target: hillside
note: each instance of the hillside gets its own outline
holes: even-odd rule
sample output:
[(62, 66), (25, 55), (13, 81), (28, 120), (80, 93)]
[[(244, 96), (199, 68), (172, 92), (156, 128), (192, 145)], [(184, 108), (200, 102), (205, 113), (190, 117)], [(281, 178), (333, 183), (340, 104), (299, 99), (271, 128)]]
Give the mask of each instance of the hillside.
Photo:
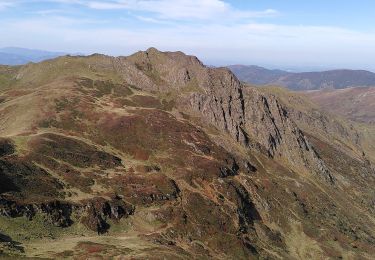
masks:
[(375, 253), (374, 185), (375, 179), (372, 139), (347, 122), (321, 111), (303, 97), (287, 92), (244, 85), (226, 68), (207, 68), (195, 57), (178, 52), (162, 52), (151, 48), (127, 57), (111, 57), (98, 54), (86, 57), (64, 57), (19, 67), (3, 67), (0, 71), (4, 80), (0, 89), (0, 253), (9, 257), (69, 258), (82, 259), (90, 258), (181, 259), (296, 259), (349, 258), (370, 259)]
[(266, 85), (270, 83), (271, 82), (277, 81), (280, 77), (285, 76), (289, 74), (289, 72), (281, 70), (271, 70), (258, 66), (253, 65), (249, 66), (241, 65), (233, 65), (228, 67), (241, 81), (257, 85)]
[(375, 88), (367, 87), (357, 87), (355, 88), (350, 88), (339, 90), (307, 91), (306, 94), (310, 99), (324, 109), (338, 115), (340, 115), (351, 120), (360, 122), (369, 123), (375, 123)]
[(375, 86), (375, 73), (361, 70), (335, 70), (319, 72), (290, 73), (285, 71), (277, 70), (270, 70), (255, 66), (244, 66), (238, 65), (228, 67), (241, 81), (257, 85), (271, 85), (282, 86), (294, 90), (307, 90), (330, 89), (343, 89), (351, 87), (363, 86), (364, 87), (368, 86), (371, 87)]

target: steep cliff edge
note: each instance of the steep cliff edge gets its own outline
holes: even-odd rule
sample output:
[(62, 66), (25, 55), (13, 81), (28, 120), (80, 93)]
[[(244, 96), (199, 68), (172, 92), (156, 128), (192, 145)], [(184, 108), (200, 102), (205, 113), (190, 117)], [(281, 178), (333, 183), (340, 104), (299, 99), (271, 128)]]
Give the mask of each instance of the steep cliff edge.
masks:
[(232, 138), (244, 146), (264, 152), (271, 158), (279, 159), (288, 164), (297, 172), (315, 173), (333, 184), (334, 177), (316, 153), (304, 134), (289, 117), (286, 110), (275, 97), (269, 97), (254, 89), (246, 89), (230, 71), (224, 68), (214, 69), (205, 67), (196, 57), (185, 55), (181, 52), (173, 53), (163, 53), (152, 48), (144, 52), (137, 53), (116, 63), (118, 70), (129, 84), (134, 84), (143, 89), (167, 93), (175, 93), (181, 101), (178, 102), (181, 108), (187, 111), (194, 111), (200, 114), (209, 122), (220, 129), (230, 134)]

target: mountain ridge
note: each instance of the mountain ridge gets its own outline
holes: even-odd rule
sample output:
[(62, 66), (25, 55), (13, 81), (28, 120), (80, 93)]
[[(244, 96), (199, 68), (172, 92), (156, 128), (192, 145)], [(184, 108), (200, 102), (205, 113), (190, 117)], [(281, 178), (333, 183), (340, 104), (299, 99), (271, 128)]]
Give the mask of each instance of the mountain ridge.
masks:
[[(363, 143), (368, 141), (357, 128), (338, 120), (332, 123), (333, 117), (317, 109), (310, 110), (304, 100), (290, 94), (243, 85), (227, 68), (207, 68), (196, 57), (177, 52), (162, 52), (151, 48), (127, 57), (112, 57), (98, 54), (85, 57), (64, 57), (18, 67), (5, 67), (0, 73), (6, 79), (0, 88), (0, 183), (8, 183), (0, 186), (0, 214), (1, 250), (9, 255), (52, 258), (67, 257), (146, 257), (175, 259), (208, 258), (313, 258), (354, 256), (370, 259), (373, 252), (372, 244), (375, 240), (372, 202), (374, 178), (373, 157), (363, 155)], [(48, 251), (44, 249), (46, 243), (51, 243)], [(338, 164), (335, 158), (345, 158)]]
[(364, 70), (355, 70), (341, 69), (317, 72), (302, 72), (298, 73), (279, 70), (270, 70), (256, 66), (234, 65), (236, 66), (228, 66), (236, 75), (240, 80), (250, 84), (261, 85), (269, 85), (282, 86), (294, 90), (305, 90), (328, 89), (341, 89), (350, 87), (365, 86), (375, 86), (375, 73)]

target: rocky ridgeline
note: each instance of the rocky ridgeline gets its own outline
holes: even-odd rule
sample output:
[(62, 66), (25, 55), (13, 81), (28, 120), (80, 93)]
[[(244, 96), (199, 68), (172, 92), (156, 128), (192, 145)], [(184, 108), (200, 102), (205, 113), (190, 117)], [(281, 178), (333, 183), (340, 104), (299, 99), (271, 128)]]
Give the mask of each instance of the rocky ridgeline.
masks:
[(116, 69), (128, 83), (148, 91), (157, 92), (177, 92), (180, 99), (180, 107), (200, 113), (206, 120), (220, 129), (228, 133), (243, 146), (256, 149), (265, 153), (270, 157), (287, 161), (295, 171), (313, 172), (322, 177), (330, 183), (334, 183), (334, 178), (329, 171), (304, 134), (289, 117), (286, 108), (284, 108), (276, 97), (264, 95), (255, 89), (249, 89), (242, 85), (238, 79), (228, 69), (220, 68), (207, 68), (195, 57), (186, 55), (180, 52), (160, 52), (152, 47), (145, 52), (139, 52), (131, 56), (114, 59), (114, 65)]

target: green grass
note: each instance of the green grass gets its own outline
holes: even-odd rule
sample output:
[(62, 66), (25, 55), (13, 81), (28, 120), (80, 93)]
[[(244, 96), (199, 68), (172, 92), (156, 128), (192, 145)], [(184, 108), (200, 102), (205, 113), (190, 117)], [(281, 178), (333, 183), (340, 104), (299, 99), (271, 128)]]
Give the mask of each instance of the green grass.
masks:
[(0, 64), (0, 91), (1, 91), (8, 88), (13, 84), (16, 82), (15, 77), (20, 67), (1, 66)]
[(29, 136), (16, 136), (12, 137), (12, 139), (14, 142), (16, 148), (16, 152), (19, 154), (23, 154), (29, 150), (28, 145), (29, 144), (27, 144), (30, 138)]
[(108, 233), (110, 235), (120, 233), (128, 232), (131, 228), (131, 226), (128, 219), (124, 218), (118, 221), (115, 221), (111, 219), (108, 219), (107, 222), (110, 226), (110, 230), (109, 228)]
[(13, 241), (21, 242), (37, 240), (45, 238), (56, 238), (64, 236), (75, 235), (83, 235), (94, 234), (96, 233), (87, 229), (84, 225), (77, 222), (69, 227), (65, 228), (57, 227), (47, 222), (45, 214), (36, 214), (32, 220), (29, 220), (25, 217), (10, 218), (4, 216), (0, 216), (0, 233), (5, 234), (10, 237), (11, 237)]
[(24, 86), (26, 85), (30, 87), (37, 87), (41, 85), (46, 84), (60, 78), (67, 78), (80, 77), (89, 78), (95, 80), (111, 80), (114, 82), (120, 83), (123, 81), (120, 75), (115, 70), (112, 65), (111, 58), (101, 55), (93, 55), (88, 57), (76, 57), (66, 56), (51, 60), (50, 60), (35, 64), (30, 64), (23, 66), (20, 70), (20, 74), (23, 76), (16, 82), (16, 87)]

